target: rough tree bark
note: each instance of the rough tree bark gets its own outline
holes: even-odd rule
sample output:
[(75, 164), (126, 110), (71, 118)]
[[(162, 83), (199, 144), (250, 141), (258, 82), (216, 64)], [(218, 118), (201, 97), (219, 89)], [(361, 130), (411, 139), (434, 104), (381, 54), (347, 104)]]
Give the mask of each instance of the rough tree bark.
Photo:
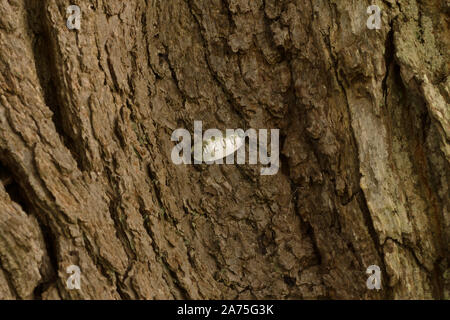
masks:
[[(386, 298), (449, 298), (449, 271), (448, 267), (450, 152), (449, 1), (426, 0), (313, 0), (0, 0), (0, 299), (28, 299), (293, 298), (306, 299), (329, 298), (371, 299)], [(173, 165), (170, 156), (174, 144), (169, 137), (177, 127), (193, 131), (193, 120), (202, 120), (205, 128), (279, 128), (281, 132), (281, 170), (274, 176), (261, 176), (255, 165)], [(379, 265), (382, 273), (382, 290), (367, 290), (367, 266)], [(68, 30), (66, 8), (75, 3), (82, 9), (81, 30)], [(68, 290), (66, 268), (73, 263), (82, 269), (81, 290)], [(382, 10), (381, 30), (366, 28), (368, 5), (377, 4)]]

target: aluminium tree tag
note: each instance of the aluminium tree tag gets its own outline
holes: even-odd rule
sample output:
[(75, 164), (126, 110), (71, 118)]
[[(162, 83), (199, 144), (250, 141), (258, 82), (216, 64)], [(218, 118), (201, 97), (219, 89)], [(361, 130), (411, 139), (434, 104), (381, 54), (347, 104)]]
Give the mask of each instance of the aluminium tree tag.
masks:
[(201, 152), (195, 152), (195, 148), (192, 148), (194, 158), (198, 161), (212, 162), (226, 157), (234, 153), (244, 145), (245, 137), (237, 133), (233, 133), (233, 134), (223, 137), (212, 136), (211, 138), (203, 140)]

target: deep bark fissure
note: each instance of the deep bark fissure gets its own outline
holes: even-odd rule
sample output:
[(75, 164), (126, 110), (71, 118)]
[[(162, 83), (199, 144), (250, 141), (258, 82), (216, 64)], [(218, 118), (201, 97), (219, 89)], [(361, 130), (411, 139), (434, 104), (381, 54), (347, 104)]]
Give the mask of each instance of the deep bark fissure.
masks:
[[(34, 295), (37, 300), (41, 299), (42, 293), (44, 290), (57, 281), (58, 258), (56, 238), (48, 224), (48, 222), (42, 219), (46, 219), (37, 213), (33, 204), (30, 200), (26, 190), (17, 182), (17, 178), (15, 178), (12, 171), (0, 161), (0, 178), (3, 173), (8, 179), (8, 183), (4, 185), (6, 193), (7, 193), (12, 201), (19, 205), (23, 212), (34, 217), (37, 223), (45, 245), (45, 249), (44, 257), (41, 263), (40, 270), (42, 277), (42, 279), (34, 291)], [(45, 263), (49, 263), (47, 274), (42, 274), (43, 264)], [(16, 295), (19, 297), (17, 291), (15, 291)]]
[[(150, 223), (146, 218), (141, 206), (139, 211), (141, 215), (144, 222), (144, 227), (147, 233), (151, 240), (151, 244), (155, 253), (158, 257), (161, 265), (164, 269), (166, 271), (163, 276), (166, 282), (174, 283), (180, 294), (182, 299), (189, 299), (189, 291), (181, 285), (176, 271), (167, 262), (164, 256), (164, 252), (162, 252), (156, 241), (156, 238), (152, 229)], [(156, 178), (156, 174), (150, 166), (148, 168), (149, 175), (153, 185), (153, 189), (155, 193), (159, 210), (167, 210), (164, 206), (162, 201), (163, 197), (160, 188), (155, 181), (159, 181)], [(170, 279), (166, 278), (170, 276)]]
[(58, 289), (58, 260), (57, 241), (54, 235), (51, 231), (51, 229), (42, 223), (37, 219), (40, 229), (44, 238), (44, 242), (46, 247), (46, 252), (49, 258), (51, 266), (50, 265), (51, 270), (50, 274), (45, 278), (44, 277), (42, 281), (35, 289), (33, 293), (36, 300), (42, 300), (42, 295), (51, 285), (55, 284)]
[[(192, 17), (195, 23), (202, 41), (205, 52), (204, 57), (204, 61), (211, 76), (219, 87), (225, 96), (226, 96), (229, 103), (233, 110), (243, 118), (246, 123), (248, 123), (247, 119), (245, 115), (239, 107), (242, 107), (239, 103), (234, 97), (232, 93), (220, 79), (216, 72), (214, 71), (209, 60), (209, 45), (203, 34), (203, 29), (199, 19), (193, 10), (192, 0), (187, 0), (187, 4)], [(229, 14), (232, 15), (227, 6), (226, 9)], [(222, 0), (225, 2), (226, 4), (226, 0)]]
[(19, 300), (22, 300), (22, 297), (19, 295), (15, 286), (12, 279), (12, 275), (4, 268), (2, 264), (1, 257), (0, 258), (0, 271), (2, 271), (6, 279), (6, 280), (8, 287), (12, 294), (14, 294), (15, 298)]
[[(357, 198), (358, 204), (363, 215), (367, 230), (379, 256), (379, 259), (381, 263), (381, 269), (384, 275), (388, 274), (386, 265), (384, 259), (383, 246), (380, 242), (380, 238), (375, 229), (371, 213), (367, 205), (366, 197), (362, 189), (358, 184), (358, 190), (354, 194)], [(352, 122), (352, 114), (345, 86), (345, 75), (342, 80), (339, 70), (339, 62), (336, 57), (332, 48), (330, 38), (330, 34), (323, 38), (327, 45), (332, 61), (334, 78), (344, 98), (346, 106), (346, 111), (350, 120), (350, 125)], [(388, 33), (388, 41), (387, 39), (388, 48), (386, 48), (385, 65), (387, 66), (391, 63), (389, 59), (393, 59), (394, 53), (392, 38), (389, 38), (393, 36), (392, 27)], [(358, 160), (357, 163), (360, 163), (360, 158), (357, 145), (357, 139), (353, 128), (351, 125), (350, 129), (352, 145), (352, 149), (355, 150), (355, 153)], [(393, 298), (392, 290), (385, 284), (386, 291), (385, 296), (387, 298)], [(388, 71), (386, 68), (386, 75), (383, 83), (388, 80)], [(358, 180), (361, 180), (360, 168), (358, 171)], [(386, 284), (386, 280), (384, 277), (383, 280)], [(387, 94), (387, 88), (385, 92)]]
[(54, 64), (55, 58), (55, 49), (50, 38), (49, 28), (45, 13), (45, 1), (25, 0), (26, 16), (28, 23), (28, 27), (33, 36), (32, 41), (33, 60), (35, 64), (36, 72), (39, 82), (39, 86), (42, 91), (45, 104), (49, 107), (53, 114), (52, 121), (59, 136), (65, 147), (69, 150), (79, 169), (83, 169), (82, 160), (79, 155), (74, 139), (66, 132), (66, 124), (63, 111), (64, 105), (59, 97), (59, 90), (61, 89), (57, 84), (59, 80), (57, 77), (58, 73)]

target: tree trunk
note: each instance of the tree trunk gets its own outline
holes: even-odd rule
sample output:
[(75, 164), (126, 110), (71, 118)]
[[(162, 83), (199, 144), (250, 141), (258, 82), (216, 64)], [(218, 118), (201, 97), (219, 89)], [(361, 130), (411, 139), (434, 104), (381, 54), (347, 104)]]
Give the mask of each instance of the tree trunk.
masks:
[[(449, 299), (450, 271), (448, 265), (450, 222), (450, 150), (449, 1), (430, 0), (318, 1), (304, 0), (45, 0), (0, 0), (0, 298), (5, 299), (342, 299)], [(202, 121), (204, 128), (280, 129), (280, 169), (276, 175), (260, 175), (260, 165), (175, 165), (171, 159), (171, 132), (180, 127), (192, 132), (195, 120)], [(381, 290), (368, 290), (366, 269), (373, 264), (381, 267)], [(381, 8), (381, 29), (367, 28), (367, 7), (374, 3)], [(69, 30), (67, 7), (72, 4), (81, 6), (81, 29)], [(68, 288), (68, 266), (77, 265), (81, 271), (81, 290)]]

